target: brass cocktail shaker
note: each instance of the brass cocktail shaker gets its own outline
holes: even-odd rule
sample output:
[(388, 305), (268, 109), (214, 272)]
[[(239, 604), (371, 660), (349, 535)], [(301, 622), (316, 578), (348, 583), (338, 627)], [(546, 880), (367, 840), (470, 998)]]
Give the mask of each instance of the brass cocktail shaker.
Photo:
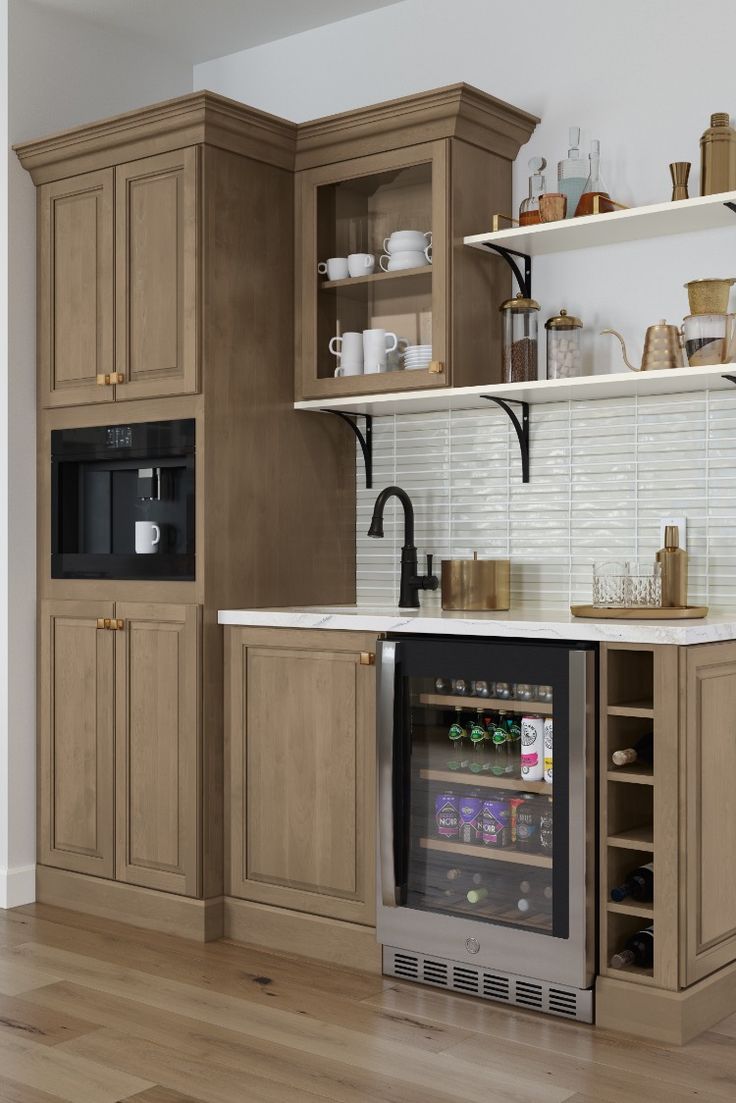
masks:
[(729, 113), (712, 113), (709, 128), (705, 131), (700, 140), (701, 152), (701, 196), (736, 190), (736, 131), (731, 127)]

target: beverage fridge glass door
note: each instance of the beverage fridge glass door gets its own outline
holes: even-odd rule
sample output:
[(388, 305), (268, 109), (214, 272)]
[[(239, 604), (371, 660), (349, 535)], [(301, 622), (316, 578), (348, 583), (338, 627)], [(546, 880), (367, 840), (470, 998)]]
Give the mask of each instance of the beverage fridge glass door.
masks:
[(590, 894), (586, 881), (587, 855), (592, 845), (586, 759), (593, 650), (556, 644), (404, 637), (379, 644), (379, 940), (385, 944), (586, 988), (591, 980)]

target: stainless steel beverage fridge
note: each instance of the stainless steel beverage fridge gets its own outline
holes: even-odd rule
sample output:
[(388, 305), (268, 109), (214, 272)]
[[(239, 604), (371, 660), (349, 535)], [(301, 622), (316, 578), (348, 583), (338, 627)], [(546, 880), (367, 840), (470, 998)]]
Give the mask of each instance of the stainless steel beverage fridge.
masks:
[(378, 937), (382, 945), (385, 974), (591, 1022), (594, 941), (593, 816), (594, 647), (576, 644), (396, 635), (378, 643), (379, 790)]

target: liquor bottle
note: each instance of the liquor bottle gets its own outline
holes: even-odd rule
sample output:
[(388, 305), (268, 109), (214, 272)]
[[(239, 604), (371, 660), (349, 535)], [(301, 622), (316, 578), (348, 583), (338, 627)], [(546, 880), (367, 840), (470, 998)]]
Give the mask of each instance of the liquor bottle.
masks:
[(612, 956), (610, 964), (612, 968), (619, 969), (632, 965), (644, 968), (649, 968), (653, 965), (654, 951), (654, 930), (653, 925), (639, 931), (628, 939), (622, 950)]
[(586, 161), (580, 154), (580, 127), (569, 127), (569, 145), (567, 158), (558, 161), (558, 192), (567, 196), (567, 218), (573, 218), (587, 180), (588, 168)]
[(484, 746), (486, 730), (483, 723), (483, 710), (479, 708), (476, 712), (476, 717), (470, 726), (469, 735), (472, 751), (469, 762), (469, 767), (472, 773), (481, 773), (485, 768), (485, 761)]
[(622, 884), (613, 888), (610, 894), (613, 901), (620, 902), (629, 897), (639, 902), (652, 902), (654, 895), (654, 865), (650, 863), (633, 870)]
[(448, 768), (452, 770), (458, 770), (464, 768), (466, 757), (464, 753), (463, 740), (466, 733), (462, 723), (461, 711), (461, 707), (455, 707), (455, 719), (448, 732), (448, 736), (451, 743), (452, 751), (452, 756), (448, 763)]
[[(591, 151), (589, 157), (590, 166), (589, 174), (575, 211), (575, 216), (586, 216), (594, 213), (608, 213), (614, 209), (607, 191), (600, 175), (600, 144), (599, 140), (592, 140), (591, 145)], [(596, 196), (598, 200), (598, 208), (596, 212), (595, 201)]]
[(529, 184), (529, 196), (521, 201), (519, 212), (519, 226), (533, 225), (540, 223), (539, 200), (540, 195), (546, 190), (545, 179), (542, 174), (546, 166), (546, 159), (541, 157), (534, 157), (529, 160), (528, 165), (530, 171)]
[(640, 738), (633, 747), (613, 752), (612, 757), (612, 765), (620, 767), (639, 762), (650, 767), (653, 763), (654, 752), (653, 741), (653, 732), (649, 732)]

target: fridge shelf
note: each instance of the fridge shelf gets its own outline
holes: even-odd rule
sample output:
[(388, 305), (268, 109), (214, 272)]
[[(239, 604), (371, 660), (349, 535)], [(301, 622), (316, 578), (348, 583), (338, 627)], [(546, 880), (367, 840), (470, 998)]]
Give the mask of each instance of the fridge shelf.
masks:
[(459, 783), (492, 789), (514, 790), (520, 793), (537, 793), (552, 796), (553, 786), (543, 781), (524, 781), (517, 778), (513, 779), (499, 778), (486, 775), (478, 775), (471, 772), (463, 772), (447, 770), (427, 769), (422, 768), (419, 773), (420, 779), (448, 784)]
[(445, 853), (522, 865), (534, 866), (540, 868), (551, 869), (553, 864), (552, 858), (541, 855), (517, 851), (512, 849), (489, 849), (476, 845), (451, 842), (439, 839), (419, 838), (420, 847)]
[(553, 716), (553, 708), (551, 704), (533, 701), (522, 702), (515, 700), (505, 700), (490, 698), (434, 694), (419, 694), (419, 704), (453, 708), (466, 708), (497, 710), (529, 715)]

